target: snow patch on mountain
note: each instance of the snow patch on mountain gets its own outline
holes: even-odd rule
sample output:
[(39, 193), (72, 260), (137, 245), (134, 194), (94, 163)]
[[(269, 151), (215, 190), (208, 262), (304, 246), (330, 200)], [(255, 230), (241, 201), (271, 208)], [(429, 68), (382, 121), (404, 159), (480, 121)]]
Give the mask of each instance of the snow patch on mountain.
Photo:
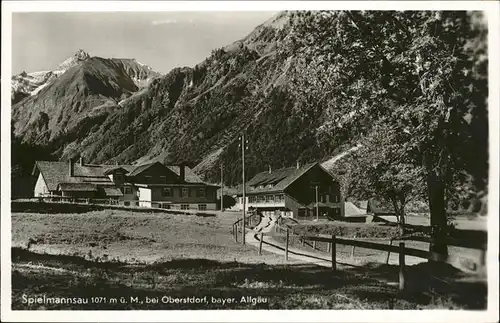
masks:
[(12, 76), (11, 81), (12, 92), (11, 99), (13, 100), (18, 97), (33, 96), (39, 93), (44, 88), (53, 82), (58, 77), (71, 68), (90, 58), (90, 55), (81, 49), (80, 49), (71, 57), (61, 63), (56, 70), (42, 71), (33, 72), (29, 73), (23, 72), (17, 75)]
[(81, 49), (79, 49), (73, 56), (69, 58), (62, 62), (59, 66), (59, 70), (66, 70), (90, 58), (90, 56), (88, 53)]

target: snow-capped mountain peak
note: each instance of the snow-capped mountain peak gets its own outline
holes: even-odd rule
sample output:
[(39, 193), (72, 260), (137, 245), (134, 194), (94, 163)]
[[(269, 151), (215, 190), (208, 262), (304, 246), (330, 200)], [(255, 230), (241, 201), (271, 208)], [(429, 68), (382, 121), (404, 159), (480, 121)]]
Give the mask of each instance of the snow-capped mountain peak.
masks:
[[(27, 73), (24, 70), (22, 73), (12, 76), (11, 82), (12, 90), (11, 100), (12, 104), (16, 103), (27, 97), (37, 95), (43, 89), (52, 83), (56, 79), (70, 69), (83, 63), (95, 59), (99, 60), (100, 58), (91, 57), (86, 51), (80, 49), (71, 56), (58, 65), (56, 69), (52, 70)], [(120, 65), (138, 88), (142, 88), (148, 84), (155, 77), (159, 75), (150, 67), (137, 61), (136, 59), (108, 59)]]
[(86, 60), (90, 58), (90, 56), (88, 53), (81, 49), (80, 49), (71, 57), (70, 57), (61, 63), (58, 68), (60, 70), (66, 70), (80, 63), (81, 62)]

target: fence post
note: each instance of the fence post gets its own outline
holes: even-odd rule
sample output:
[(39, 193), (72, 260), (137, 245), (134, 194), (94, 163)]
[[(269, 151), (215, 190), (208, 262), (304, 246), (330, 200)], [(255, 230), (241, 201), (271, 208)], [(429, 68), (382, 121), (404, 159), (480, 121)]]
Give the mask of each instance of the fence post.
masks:
[(237, 224), (234, 225), (235, 231), (235, 241), (238, 242), (238, 229)]
[(286, 231), (286, 236), (285, 251), (285, 260), (288, 260), (288, 252), (289, 238), (289, 234), (288, 227)]
[(353, 245), (351, 249), (351, 258), (354, 258), (355, 246)]
[(335, 235), (332, 235), (331, 246), (331, 252), (332, 270), (335, 271), (336, 271), (336, 239)]
[(479, 263), (481, 267), (484, 267), (486, 264), (487, 246), (488, 245), (483, 245), (481, 250), (480, 252), (480, 256)]
[(263, 232), (261, 232), (260, 235), (259, 250), (259, 255), (263, 254), (262, 253), (263, 237)]
[(331, 252), (331, 242), (327, 243), (327, 251), (328, 253)]
[(316, 250), (316, 241), (313, 241), (313, 250)]
[(404, 291), (405, 287), (405, 243), (400, 241), (399, 246), (400, 247), (399, 254), (399, 289), (400, 291)]
[[(387, 265), (389, 262), (389, 260), (391, 251), (389, 250), (387, 254), (386, 263)], [(391, 238), (390, 240), (390, 246), (392, 246), (392, 244), (393, 240)]]
[(303, 236), (301, 239), (302, 246), (304, 246), (305, 242), (305, 240)]

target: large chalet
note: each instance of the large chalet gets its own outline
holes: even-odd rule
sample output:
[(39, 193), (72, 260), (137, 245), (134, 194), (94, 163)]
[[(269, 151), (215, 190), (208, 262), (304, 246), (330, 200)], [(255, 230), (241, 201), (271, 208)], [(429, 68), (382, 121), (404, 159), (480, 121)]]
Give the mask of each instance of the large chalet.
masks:
[(34, 197), (54, 197), (97, 200), (104, 199), (128, 206), (157, 207), (169, 209), (184, 209), (215, 210), (217, 197), (217, 186), (205, 183), (185, 165), (173, 166), (167, 166), (159, 162), (154, 162), (141, 165), (97, 165), (85, 164), (82, 157), (78, 162), (71, 160), (69, 162), (37, 161), (34, 166), (32, 174), (37, 179), (34, 191)]
[[(246, 209), (253, 208), (265, 215), (278, 214), (284, 217), (303, 218), (329, 218), (342, 217), (344, 212), (339, 183), (318, 163), (311, 163), (303, 166), (298, 165), (294, 167), (266, 171), (258, 174), (246, 183)], [(236, 209), (243, 210), (242, 192), (240, 188), (237, 197)]]

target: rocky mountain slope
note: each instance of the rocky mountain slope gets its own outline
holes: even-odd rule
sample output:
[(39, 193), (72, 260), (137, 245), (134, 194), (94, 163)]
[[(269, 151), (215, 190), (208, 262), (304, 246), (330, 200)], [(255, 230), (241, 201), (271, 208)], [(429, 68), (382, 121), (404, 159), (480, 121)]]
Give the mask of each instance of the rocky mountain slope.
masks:
[(25, 71), (17, 75), (12, 76), (11, 82), (12, 90), (11, 100), (13, 105), (24, 98), (29, 96), (36, 95), (39, 91), (52, 82), (59, 76), (65, 72), (70, 68), (90, 58), (89, 54), (80, 49), (71, 57), (62, 62), (55, 70), (26, 73)]
[[(186, 162), (207, 181), (218, 182), (220, 165), (225, 167), (225, 182), (229, 185), (239, 184), (241, 176), (241, 150), (238, 146), (240, 134), (244, 133), (248, 142), (246, 150), (246, 169), (248, 177), (269, 168), (275, 169), (313, 161), (323, 162), (356, 144), (356, 134), (346, 127), (331, 131), (329, 125), (332, 121), (345, 122), (354, 120), (364, 125), (368, 132), (376, 116), (357, 114), (354, 110), (336, 119), (332, 117), (335, 107), (329, 104), (310, 104), (317, 101), (312, 96), (323, 96), (316, 89), (329, 88), (322, 84), (308, 83), (308, 76), (315, 71), (306, 67), (309, 61), (320, 62), (331, 57), (312, 56), (307, 44), (297, 49), (294, 39), (296, 17), (293, 12), (282, 12), (256, 28), (248, 36), (225, 47), (213, 50), (211, 55), (194, 67), (179, 67), (160, 77), (134, 60), (91, 57), (76, 64), (33, 95), (25, 98), (12, 106), (14, 133), (23, 144), (41, 147), (54, 158), (64, 159), (75, 154), (82, 154), (92, 163), (128, 163), (158, 160), (170, 163)], [(361, 46), (355, 37), (349, 38), (339, 35), (344, 50)], [(309, 32), (319, 37), (331, 26), (327, 24)], [(297, 75), (300, 75), (301, 91), (295, 91)], [(316, 19), (310, 12), (304, 19)], [(330, 48), (325, 40), (325, 48)]]
[(140, 90), (159, 74), (147, 66), (143, 65), (132, 59), (106, 59), (98, 57), (91, 57), (80, 49), (76, 54), (60, 64), (57, 70), (44, 72), (24, 73), (13, 77), (13, 96), (21, 99), (12, 106), (12, 116), (14, 123), (14, 134), (22, 136), (24, 142), (48, 146), (58, 138), (65, 137), (81, 120), (105, 110), (110, 111), (119, 107), (119, 102), (125, 99)]
[(333, 140), (330, 135), (320, 132), (325, 116), (321, 111), (302, 111), (288, 90), (290, 73), (294, 58), (284, 53), (284, 41), (290, 28), (291, 13), (283, 12), (264, 23), (243, 39), (220, 49), (215, 49), (207, 59), (192, 68), (176, 68), (166, 75), (155, 79), (146, 87), (139, 89), (138, 84), (156, 74), (133, 60), (121, 60), (92, 57), (67, 61), (60, 65), (70, 68), (36, 93), (20, 101), (13, 106), (14, 133), (25, 143), (43, 146), (57, 158), (65, 158), (76, 153), (83, 153), (89, 161), (103, 163), (144, 161), (154, 159), (167, 161), (171, 163), (186, 161), (208, 180), (216, 180), (220, 163), (225, 164), (228, 183), (237, 183), (240, 177), (238, 139), (240, 133), (245, 132), (249, 142), (247, 161), (249, 176), (269, 167), (278, 168), (294, 165), (298, 159), (304, 163), (312, 160), (326, 159), (339, 150), (340, 136)]

